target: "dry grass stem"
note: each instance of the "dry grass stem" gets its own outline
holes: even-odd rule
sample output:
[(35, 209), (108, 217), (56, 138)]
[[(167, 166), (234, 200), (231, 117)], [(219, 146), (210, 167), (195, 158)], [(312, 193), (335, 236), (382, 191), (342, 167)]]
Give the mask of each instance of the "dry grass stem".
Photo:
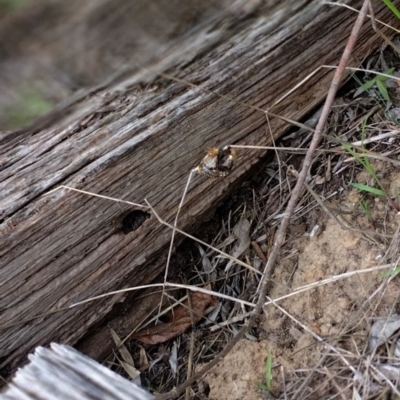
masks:
[(63, 185), (61, 185), (50, 191), (45, 194), (47, 195), (53, 193), (61, 189), (65, 189), (73, 191), (87, 195), (96, 197), (121, 203), (124, 203), (132, 206), (139, 207), (147, 209), (149, 208), (148, 206), (120, 199), (107, 196), (101, 195), (95, 193), (82, 190), (74, 188), (69, 186)]
[[(374, 272), (380, 270), (385, 270), (395, 268), (398, 264), (388, 264), (384, 265), (381, 265), (369, 268), (353, 271), (348, 272), (338, 275), (300, 287), (294, 288), (292, 292), (286, 295), (281, 296), (273, 300), (274, 302), (278, 302), (306, 291), (344, 279), (350, 278), (357, 275), (362, 274)], [(268, 301), (264, 303), (264, 307), (265, 306), (272, 304), (272, 301)], [(380, 291), (383, 289), (377, 289)]]
[(122, 289), (106, 293), (86, 299), (80, 302), (74, 303), (66, 308), (73, 308), (93, 301), (114, 295), (123, 293), (133, 291), (151, 288), (158, 287), (167, 287), (185, 289), (195, 292), (197, 291), (214, 296), (241, 303), (241, 304), (252, 307), (256, 306), (252, 303), (245, 301), (217, 292), (199, 287), (182, 284), (172, 283), (167, 282), (163, 283), (151, 284), (134, 287)]

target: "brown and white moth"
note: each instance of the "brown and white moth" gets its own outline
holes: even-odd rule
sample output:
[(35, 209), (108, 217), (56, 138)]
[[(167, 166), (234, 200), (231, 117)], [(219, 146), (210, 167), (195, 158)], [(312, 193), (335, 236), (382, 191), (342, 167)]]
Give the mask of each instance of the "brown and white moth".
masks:
[(209, 149), (206, 156), (202, 160), (199, 165), (195, 169), (195, 171), (200, 174), (215, 178), (220, 177), (224, 177), (228, 175), (231, 171), (234, 163), (237, 157), (236, 151), (229, 146), (225, 146), (221, 149), (219, 149), (214, 147)]

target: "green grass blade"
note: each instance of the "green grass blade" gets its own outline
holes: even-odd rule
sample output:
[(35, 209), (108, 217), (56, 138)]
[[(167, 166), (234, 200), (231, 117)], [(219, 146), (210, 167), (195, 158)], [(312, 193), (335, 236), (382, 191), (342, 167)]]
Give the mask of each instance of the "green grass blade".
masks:
[[(380, 181), (372, 165), (371, 164), (367, 154), (360, 154), (355, 151), (349, 144), (345, 142), (341, 142), (342, 147), (357, 160), (372, 177), (378, 185), (382, 188)], [(384, 190), (377, 189), (360, 183), (352, 183), (350, 184), (360, 190), (366, 191), (380, 196), (387, 196)]]
[(365, 191), (371, 193), (375, 195), (382, 196), (386, 197), (386, 193), (385, 192), (381, 190), (361, 183), (357, 183), (351, 182), (350, 185), (362, 191)]
[(378, 178), (374, 169), (370, 162), (370, 160), (367, 155), (364, 156), (361, 162), (363, 166), (367, 171), (373, 178), (378, 184), (380, 184), (379, 182), (379, 178)]
[(400, 12), (392, 2), (391, 0), (382, 0), (384, 3), (392, 12), (399, 20), (400, 18)]
[(364, 119), (361, 125), (361, 131), (364, 137), (365, 135), (365, 133), (368, 122), (368, 117)]
[(366, 168), (365, 162), (364, 161), (360, 155), (360, 154), (355, 151), (349, 144), (345, 142), (341, 142), (342, 147), (350, 154), (361, 164)]
[(390, 97), (389, 97), (386, 85), (381, 79), (377, 79), (376, 82), (378, 89), (380, 93), (386, 102), (391, 103)]
[[(384, 71), (384, 74), (388, 75), (392, 75), (395, 69), (394, 67), (390, 68), (388, 70)], [(387, 77), (379, 76), (378, 75), (378, 79), (380, 79), (384, 81), (386, 81), (388, 78)]]
[(361, 162), (361, 160), (359, 156), (352, 148), (349, 144), (345, 142), (341, 142), (342, 147), (358, 161)]
[(360, 87), (364, 84), (363, 83), (357, 76), (357, 75), (350, 71), (350, 74), (353, 79), (357, 82)]
[(266, 361), (265, 372), (265, 377), (266, 387), (269, 392), (271, 390), (272, 374), (272, 356), (269, 354), (267, 357)]
[(372, 216), (370, 211), (369, 209), (368, 202), (365, 200), (361, 199), (360, 201), (360, 205), (364, 212), (368, 220), (372, 221)]
[(400, 266), (397, 266), (397, 267), (388, 271), (384, 272), (381, 274), (381, 278), (384, 278), (396, 275), (400, 272)]
[(366, 91), (375, 85), (377, 79), (375, 78), (372, 79), (362, 84), (361, 87), (363, 89)]

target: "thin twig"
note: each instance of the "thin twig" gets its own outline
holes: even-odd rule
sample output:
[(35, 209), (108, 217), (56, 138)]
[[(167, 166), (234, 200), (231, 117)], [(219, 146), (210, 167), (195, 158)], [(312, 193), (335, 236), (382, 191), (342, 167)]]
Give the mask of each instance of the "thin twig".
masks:
[[(167, 281), (168, 274), (169, 270), (169, 267), (173, 249), (175, 234), (177, 226), (179, 215), (185, 199), (193, 174), (196, 170), (191, 170), (186, 184), (184, 190), (182, 197), (178, 206), (178, 209), (174, 220), (174, 224), (172, 228), (172, 233), (171, 237), (169, 250), (168, 252), (165, 270), (164, 277), (164, 285)], [(161, 310), (163, 303), (163, 298), (165, 291), (165, 287), (163, 287), (159, 308), (158, 314), (161, 315)]]
[(186, 289), (196, 292), (200, 292), (214, 296), (241, 303), (241, 304), (252, 307), (256, 306), (252, 303), (242, 300), (217, 292), (199, 287), (188, 285), (167, 282), (163, 283), (151, 284), (145, 285), (122, 289), (106, 293), (86, 299), (68, 306), (67, 309), (73, 308), (78, 306), (84, 304), (103, 298), (108, 297), (112, 295), (143, 289), (147, 289), (153, 287), (166, 287)]
[(276, 235), (276, 239), (271, 253), (265, 269), (265, 274), (263, 278), (263, 284), (261, 292), (265, 297), (267, 283), (269, 278), (272, 274), (274, 265), (278, 257), (281, 246), (284, 241), (289, 221), (299, 197), (302, 191), (303, 185), (312, 162), (315, 151), (322, 137), (323, 130), (337, 91), (346, 66), (348, 62), (368, 7), (368, 0), (365, 0), (360, 13), (356, 21), (341, 59), (338, 67), (335, 72), (319, 121), (316, 128), (297, 181), (280, 225)]
[[(190, 340), (190, 347), (188, 361), (187, 377), (188, 379), (191, 377), (193, 368), (193, 359), (195, 343), (195, 333), (194, 329), (191, 333)], [(190, 389), (189, 385), (186, 389), (185, 398), (185, 400), (190, 400)]]
[(398, 130), (394, 130), (374, 136), (371, 137), (360, 141), (353, 142), (352, 145), (353, 146), (361, 146), (378, 141), (391, 137), (399, 135), (400, 131)]
[(217, 323), (209, 328), (209, 329), (210, 332), (214, 332), (226, 326), (231, 325), (238, 322), (244, 320), (242, 319), (248, 318), (251, 314), (251, 312), (248, 312), (244, 314), (240, 314), (225, 321)]
[[(302, 286), (292, 289), (292, 292), (286, 295), (283, 295), (275, 299), (274, 298), (274, 302), (278, 302), (283, 300), (314, 288), (320, 287), (343, 279), (351, 278), (351, 277), (386, 269), (394, 268), (398, 265), (395, 263), (390, 263), (392, 264), (387, 264), (364, 269), (363, 270), (351, 271), (341, 274), (330, 277), (323, 280), (314, 282), (310, 284)], [(266, 306), (273, 303), (271, 301), (268, 301), (263, 305)]]
[[(378, 72), (377, 71), (360, 68), (354, 67), (346, 67), (345, 69), (349, 71), (359, 72), (363, 72), (372, 74), (395, 80), (395, 81), (399, 81), (400, 80), (398, 77), (384, 73)], [(337, 69), (338, 67), (330, 65), (324, 65), (321, 67), (325, 68), (332, 69)]]
[(329, 349), (334, 353), (338, 355), (345, 365), (354, 373), (356, 372), (354, 368), (344, 356), (341, 352), (332, 345), (326, 341), (321, 337), (311, 330), (308, 326), (304, 324), (271, 299), (267, 297), (270, 302), (279, 310), (285, 315), (291, 319), (298, 325), (306, 332), (307, 332), (315, 339), (320, 343), (322, 343)]

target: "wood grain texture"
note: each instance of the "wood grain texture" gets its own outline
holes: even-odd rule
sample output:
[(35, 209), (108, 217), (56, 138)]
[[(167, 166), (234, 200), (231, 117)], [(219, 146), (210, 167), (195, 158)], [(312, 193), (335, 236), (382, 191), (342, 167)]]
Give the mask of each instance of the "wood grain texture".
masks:
[[(356, 14), (343, 8), (324, 5), (322, 1), (288, 0), (280, 3), (238, 0), (165, 47), (165, 52), (145, 69), (130, 67), (87, 93), (78, 95), (30, 128), (5, 134), (0, 139), (0, 240), (0, 308), (1, 312), (0, 367), (14, 366), (35, 346), (53, 341), (73, 343), (85, 334), (92, 325), (102, 319), (123, 296), (115, 296), (21, 324), (25, 320), (87, 298), (132, 284), (140, 285), (151, 281), (162, 271), (171, 232), (151, 216), (135, 231), (125, 234), (122, 229), (122, 219), (133, 207), (65, 190), (45, 194), (61, 184), (142, 204), (146, 197), (164, 219), (172, 221), (190, 170), (200, 161), (208, 147), (229, 144), (271, 145), (271, 138), (266, 126), (265, 114), (198, 89), (162, 78), (158, 74), (166, 72), (204, 88), (265, 109), (320, 65), (337, 63), (353, 24)], [(178, 225), (185, 229), (197, 221), (224, 196), (232, 185), (243, 177), (265, 152), (241, 151), (233, 172), (226, 178), (218, 180), (197, 176), (192, 183)], [(326, 94), (332, 74), (332, 70), (322, 69), (286, 101), (273, 108), (274, 113), (297, 121), (319, 103)], [(368, 21), (362, 30), (353, 59), (356, 64), (381, 42)], [(376, 18), (395, 24), (394, 18), (381, 2), (373, 1)], [(289, 127), (281, 119), (271, 117), (269, 121), (276, 139)], [(353, 6), (359, 8), (361, 1), (348, 1)]]
[(155, 397), (145, 390), (141, 386), (122, 377), (116, 373), (88, 358), (69, 346), (52, 343), (49, 349), (41, 347), (35, 348), (35, 353), (29, 356), (30, 362), (18, 371), (14, 379), (4, 393), (0, 393), (0, 400), (33, 400), (37, 399), (48, 400), (149, 400)]

